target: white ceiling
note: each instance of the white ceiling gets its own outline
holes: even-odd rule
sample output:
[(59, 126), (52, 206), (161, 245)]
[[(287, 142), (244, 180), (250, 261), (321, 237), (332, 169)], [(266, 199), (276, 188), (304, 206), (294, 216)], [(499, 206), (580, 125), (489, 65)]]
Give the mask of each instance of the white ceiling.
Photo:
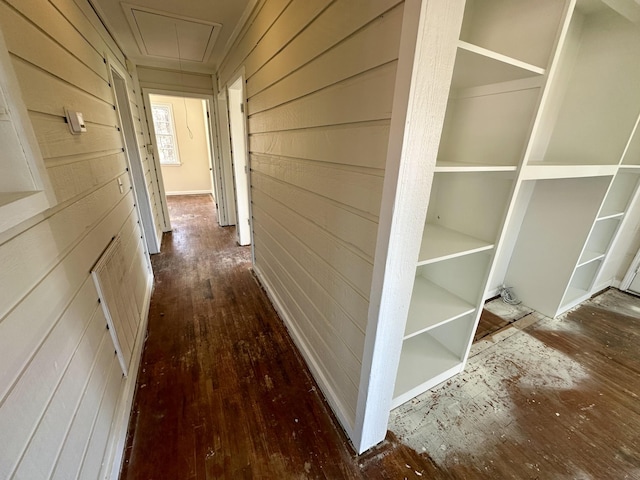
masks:
[(114, 0), (90, 0), (98, 14), (127, 57), (137, 64), (141, 65), (204, 73), (213, 73), (219, 64), (228, 45), (238, 33), (239, 27), (246, 18), (255, 4), (255, 0), (132, 0), (125, 2)]

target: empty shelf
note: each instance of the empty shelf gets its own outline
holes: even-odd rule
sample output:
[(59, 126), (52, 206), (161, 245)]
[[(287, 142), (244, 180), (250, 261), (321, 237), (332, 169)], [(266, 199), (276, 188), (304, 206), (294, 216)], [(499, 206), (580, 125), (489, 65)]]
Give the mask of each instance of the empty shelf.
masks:
[(399, 405), (418, 394), (440, 383), (461, 370), (463, 365), (461, 358), (450, 351), (428, 334), (422, 334), (403, 341), (401, 356), (395, 384), (393, 406)]
[(456, 319), (475, 311), (475, 307), (457, 296), (420, 276), (417, 276), (415, 282), (405, 330), (405, 339), (409, 338), (423, 332), (440, 325), (448, 321)]
[(545, 70), (538, 67), (463, 41), (459, 41), (452, 85), (456, 89), (462, 89), (505, 82), (543, 75)]
[(493, 165), (477, 164), (457, 162), (437, 161), (435, 169), (435, 173), (476, 172), (489, 172), (512, 171), (516, 171), (518, 166), (508, 165)]
[(599, 259), (603, 258), (606, 254), (602, 252), (597, 252), (593, 251), (585, 250), (580, 258), (579, 262), (577, 266), (579, 267), (586, 264)]
[(492, 249), (494, 245), (474, 237), (470, 236), (439, 226), (431, 224), (426, 224), (424, 229), (423, 238), (419, 254), (418, 265), (422, 265), (438, 261), (478, 252)]

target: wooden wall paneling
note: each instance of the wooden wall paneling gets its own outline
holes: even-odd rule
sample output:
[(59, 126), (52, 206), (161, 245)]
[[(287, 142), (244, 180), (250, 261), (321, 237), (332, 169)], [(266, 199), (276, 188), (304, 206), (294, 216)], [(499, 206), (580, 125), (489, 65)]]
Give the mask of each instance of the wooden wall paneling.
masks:
[[(19, 373), (26, 365), (32, 353), (42, 341), (61, 312), (86, 278), (98, 255), (107, 245), (114, 233), (119, 231), (123, 221), (133, 210), (133, 199), (130, 193), (94, 228), (82, 240), (59, 264), (20, 301), (0, 323), (2, 351), (5, 352), (4, 368), (0, 373), (0, 385), (3, 397)], [(32, 318), (29, 330), (24, 329), (24, 318)]]
[(299, 99), (275, 108), (250, 116), (248, 122), (250, 134), (264, 132), (329, 125), (387, 119), (391, 117), (392, 101), (396, 70), (396, 62), (391, 62)]
[[(315, 280), (321, 288), (325, 290), (362, 330), (366, 327), (366, 313), (368, 309), (368, 300), (361, 295), (354, 288), (342, 275), (338, 274), (330, 264), (308, 248), (304, 243), (294, 235), (281, 235), (277, 240), (283, 249), (302, 266), (306, 272), (313, 272)], [(285, 228), (261, 210), (259, 217), (255, 218), (255, 232), (273, 237), (274, 229)]]
[(250, 20), (248, 20), (245, 27), (241, 32), (226, 57), (222, 60), (218, 69), (218, 86), (226, 85), (229, 81), (234, 73), (239, 69), (243, 62), (280, 15), (293, 0), (273, 0), (271, 1), (265, 1), (260, 5), (256, 7), (255, 13)]
[(58, 263), (111, 211), (121, 198), (115, 181), (114, 181), (47, 220), (40, 223), (20, 236), (0, 246), (0, 257), (3, 269), (8, 274), (0, 277), (0, 318), (4, 317), (37, 283), (46, 277), (54, 266)]
[[(351, 37), (323, 53), (308, 63), (256, 94), (250, 97), (248, 104), (249, 115), (277, 106), (329, 86), (366, 71), (398, 59), (399, 35), (388, 35), (401, 29), (403, 7), (399, 5), (354, 33)], [(250, 77), (249, 70), (246, 77)]]
[(249, 148), (252, 153), (267, 156), (280, 156), (327, 162), (337, 164), (368, 167), (382, 170), (385, 166), (386, 150), (389, 134), (389, 120), (384, 120), (370, 122), (332, 125), (321, 127), (263, 133), (252, 133), (249, 138)]
[(49, 0), (68, 20), (72, 24), (78, 27), (82, 34), (91, 39), (90, 41), (99, 52), (105, 51), (105, 46), (124, 68), (126, 64), (125, 57), (101, 21), (97, 16), (93, 8), (89, 2), (81, 0)]
[[(329, 346), (333, 352), (334, 359), (346, 373), (354, 387), (358, 384), (361, 364), (359, 360), (362, 356), (362, 348), (364, 341), (364, 333), (344, 312), (326, 292), (317, 285), (315, 279), (302, 269), (292, 257), (286, 254), (284, 248), (275, 240), (267, 234), (261, 245), (270, 253), (264, 257), (271, 257), (270, 263), (275, 270), (281, 269), (282, 273), (286, 272), (287, 277), (281, 277), (283, 284), (287, 285), (295, 278), (295, 286), (287, 287), (292, 294), (296, 295), (298, 305), (305, 311), (309, 322)], [(273, 261), (277, 261), (277, 267), (274, 265)]]
[(79, 157), (62, 157), (58, 159), (47, 161), (47, 171), (52, 185), (56, 193), (59, 202), (63, 202), (83, 194), (90, 195), (93, 190), (103, 187), (106, 183), (119, 177), (125, 175), (127, 166), (123, 151), (118, 151), (114, 153), (106, 154), (100, 153)]
[[(358, 362), (339, 339), (329, 337), (326, 330), (316, 328), (307, 316), (305, 309), (294, 300), (297, 292), (288, 290), (295, 287), (295, 283), (288, 278), (286, 273), (262, 243), (256, 247), (256, 254), (265, 259), (258, 267), (268, 285), (273, 285), (272, 292), (278, 292), (278, 303), (286, 309), (281, 312), (288, 326), (298, 341), (302, 340), (304, 343), (298, 345), (303, 354), (314, 363), (323, 380), (321, 384), (330, 390), (324, 392), (330, 400), (341, 407), (335, 412), (341, 419), (347, 429), (352, 427), (355, 416), (355, 407), (357, 396), (357, 389), (345, 370), (349, 368), (354, 376), (359, 375), (360, 368)], [(348, 361), (348, 364), (339, 365), (339, 363)]]
[(294, 38), (331, 4), (333, 0), (293, 0), (287, 6), (261, 38), (242, 63), (245, 70), (245, 78), (249, 77), (275, 55)]
[(107, 126), (86, 122), (87, 132), (77, 136), (72, 136), (69, 132), (69, 128), (63, 118), (37, 113), (30, 113), (31, 118), (44, 159), (73, 155), (92, 153), (98, 151), (110, 151), (124, 148), (119, 130), (114, 126)]
[(39, 67), (64, 80), (81, 88), (85, 91), (107, 102), (112, 101), (110, 89), (107, 81), (84, 64), (52, 39), (21, 16), (14, 12), (5, 5), (0, 3), (0, 24), (8, 47), (11, 53), (34, 65)]
[(114, 417), (117, 406), (119, 394), (124, 380), (117, 361), (113, 358), (111, 364), (108, 379), (91, 435), (83, 460), (82, 467), (80, 473), (80, 478), (99, 478), (101, 474), (109, 468), (109, 465), (104, 465), (103, 460), (105, 457), (111, 431), (112, 421)]
[[(70, 427), (92, 371), (93, 362), (87, 360), (91, 354), (87, 357), (82, 356), (85, 350), (79, 345), (43, 414), (21, 457), (20, 462), (14, 474), (15, 478), (48, 478), (54, 467), (57, 456), (65, 439), (66, 433)], [(98, 345), (103, 337), (106, 330), (106, 321), (96, 301), (92, 304), (93, 312), (82, 312), (86, 316), (80, 320), (89, 319), (89, 325), (84, 333), (85, 337), (98, 338)], [(53, 338), (46, 340), (51, 343)]]
[(51, 3), (40, 0), (7, 0), (12, 6), (31, 22), (62, 46), (66, 50), (70, 52), (84, 64), (108, 82), (108, 74), (101, 50), (96, 50), (60, 13)]
[(91, 433), (92, 427), (100, 406), (100, 400), (106, 387), (109, 370), (114, 369), (120, 373), (117, 364), (117, 359), (108, 330), (105, 328), (102, 335), (100, 345), (92, 361), (91, 372), (81, 397), (76, 405), (72, 421), (65, 434), (64, 441), (58, 446), (56, 463), (51, 476), (52, 479), (66, 480), (70, 478), (77, 478)]
[(19, 80), (24, 100), (28, 110), (53, 115), (64, 116), (64, 108), (82, 112), (85, 121), (105, 125), (117, 125), (117, 117), (112, 102), (108, 102), (89, 94), (82, 90), (17, 57), (13, 57), (13, 64), (16, 75)]
[(282, 225), (287, 225), (290, 232), (294, 233), (306, 245), (323, 258), (331, 259), (331, 265), (347, 279), (351, 282), (360, 293), (367, 298), (371, 279), (372, 267), (371, 262), (355, 252), (347, 245), (337, 239), (317, 225), (300, 216), (285, 206), (276, 202), (258, 190), (254, 190), (253, 194), (254, 204), (254, 210), (263, 209)]
[(282, 157), (261, 156), (253, 154), (251, 158), (252, 169), (264, 175), (275, 178), (298, 187), (324, 196), (372, 215), (377, 216), (380, 207), (381, 189), (383, 180), (380, 175), (381, 171), (351, 169), (347, 167), (338, 168), (334, 165)]
[[(95, 308), (95, 302), (84, 302), (89, 304), (89, 311), (81, 310), (85, 317), (68, 315), (59, 323), (31, 360), (29, 365), (11, 391), (3, 400), (0, 416), (0, 425), (3, 431), (12, 433), (1, 437), (1, 448), (0, 475), (4, 478), (10, 477), (29, 442), (52, 398), (63, 379), (75, 354), (81, 363), (92, 356), (99, 344), (101, 335), (105, 326), (90, 322), (92, 312)], [(78, 321), (81, 325), (72, 325)]]
[(375, 236), (377, 229), (377, 218), (367, 216), (361, 212), (354, 211), (343, 205), (333, 200), (293, 186), (256, 172), (252, 177), (252, 187), (263, 192), (279, 202), (287, 206), (300, 215), (317, 224), (328, 232), (359, 250), (372, 261), (375, 248)]
[[(247, 78), (247, 97), (251, 98), (269, 86), (290, 74), (331, 48), (339, 44), (353, 33), (382, 15), (395, 6), (404, 2), (397, 0), (339, 0), (334, 2), (319, 16), (274, 57), (265, 62), (263, 66), (252, 75)], [(390, 31), (386, 33), (388, 41), (393, 42), (393, 38), (398, 32)]]

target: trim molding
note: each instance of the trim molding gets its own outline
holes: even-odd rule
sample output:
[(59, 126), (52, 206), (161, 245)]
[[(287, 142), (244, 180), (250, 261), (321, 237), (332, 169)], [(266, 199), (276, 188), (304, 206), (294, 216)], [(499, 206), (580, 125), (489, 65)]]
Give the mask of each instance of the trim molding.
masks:
[(183, 191), (167, 191), (164, 193), (168, 196), (187, 195), (189, 195), (212, 194), (212, 190), (187, 190)]

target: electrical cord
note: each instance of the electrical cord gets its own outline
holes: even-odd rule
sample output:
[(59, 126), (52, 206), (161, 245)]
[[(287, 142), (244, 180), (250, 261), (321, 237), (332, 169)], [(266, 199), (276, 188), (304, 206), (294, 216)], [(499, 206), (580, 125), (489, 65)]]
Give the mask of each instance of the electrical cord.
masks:
[(511, 305), (517, 305), (521, 303), (521, 302), (513, 292), (512, 289), (514, 287), (507, 287), (503, 285), (500, 291), (500, 295), (504, 303)]

